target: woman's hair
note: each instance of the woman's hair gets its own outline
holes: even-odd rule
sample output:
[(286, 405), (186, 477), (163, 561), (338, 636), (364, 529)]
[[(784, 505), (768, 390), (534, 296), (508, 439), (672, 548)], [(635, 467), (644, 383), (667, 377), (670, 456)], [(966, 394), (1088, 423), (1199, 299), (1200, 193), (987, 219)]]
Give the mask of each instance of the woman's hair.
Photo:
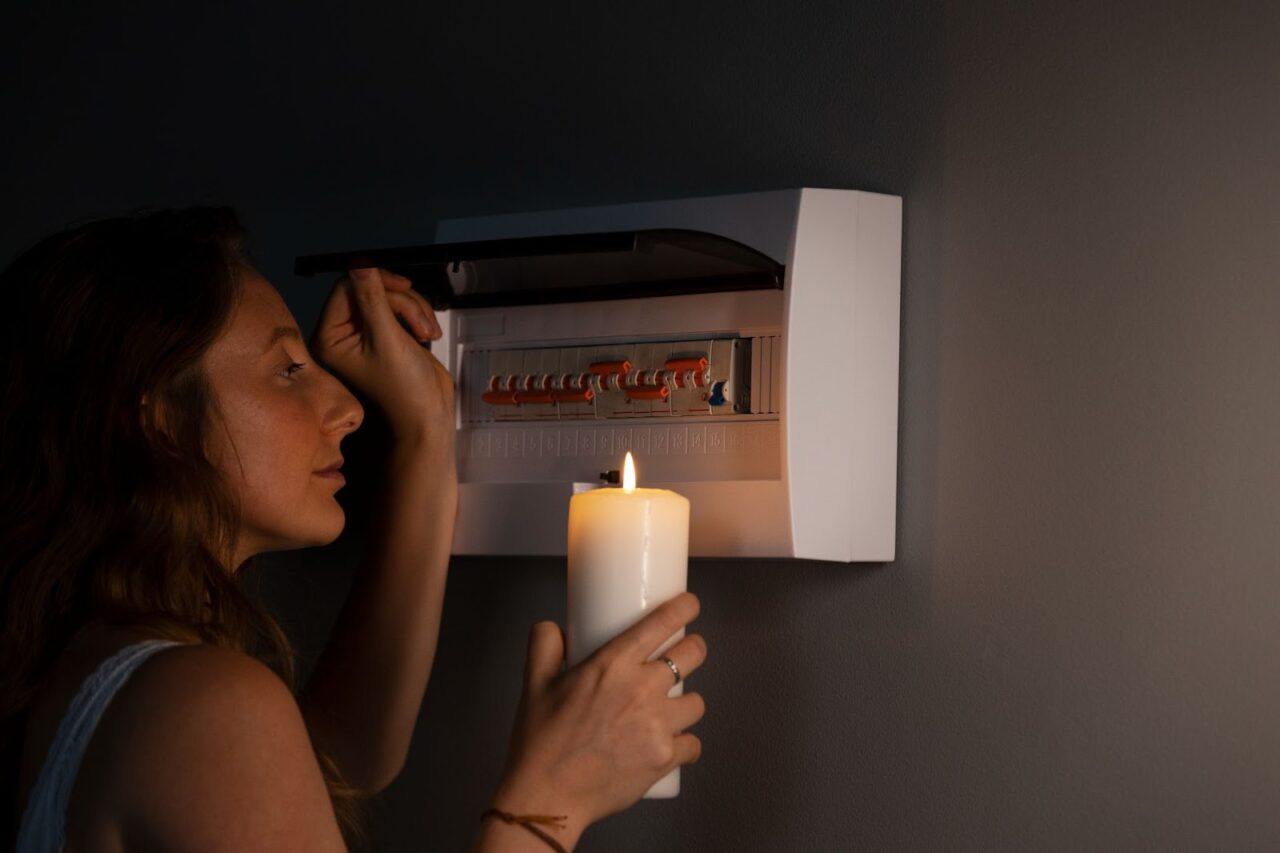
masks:
[[(13, 813), (26, 711), (71, 635), (93, 617), (158, 635), (234, 649), (259, 657), (294, 687), (293, 653), (281, 628), (241, 591), (231, 570), (240, 513), (235, 499), (206, 455), (211, 431), (221, 428), (221, 418), (202, 366), (202, 356), (227, 327), (242, 293), (242, 275), (250, 263), (244, 230), (230, 208), (200, 207), (140, 213), (82, 224), (39, 241), (0, 273), (0, 324), (0, 581), (0, 768), (0, 824), (11, 847), (20, 815)], [(317, 754), (340, 823), (349, 840), (359, 833), (358, 792), (344, 783), (332, 759)]]

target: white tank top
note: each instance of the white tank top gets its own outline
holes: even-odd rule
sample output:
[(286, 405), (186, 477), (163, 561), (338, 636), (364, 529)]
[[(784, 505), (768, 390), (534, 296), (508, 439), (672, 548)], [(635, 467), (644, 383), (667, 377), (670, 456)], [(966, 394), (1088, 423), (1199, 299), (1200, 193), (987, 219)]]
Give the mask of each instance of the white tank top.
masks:
[(71, 702), (59, 725), (36, 782), (31, 790), (17, 837), (16, 853), (60, 853), (65, 842), (66, 814), (70, 793), (87, 746), (101, 715), (115, 694), (137, 667), (156, 652), (181, 642), (165, 639), (151, 639), (125, 647), (103, 661), (85, 681)]

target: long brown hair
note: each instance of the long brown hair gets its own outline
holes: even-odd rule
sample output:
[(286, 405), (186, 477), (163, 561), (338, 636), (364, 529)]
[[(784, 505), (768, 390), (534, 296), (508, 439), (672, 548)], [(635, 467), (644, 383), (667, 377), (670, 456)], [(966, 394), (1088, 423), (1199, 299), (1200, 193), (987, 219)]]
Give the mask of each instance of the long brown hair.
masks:
[[(239, 650), (262, 659), (294, 688), (293, 652), (279, 625), (242, 592), (229, 568), (236, 542), (239, 508), (205, 453), (219, 416), (200, 360), (225, 329), (240, 298), (242, 273), (250, 263), (244, 230), (231, 208), (198, 207), (145, 212), (83, 224), (43, 239), (1, 272), (0, 390), (0, 614), (0, 821), (6, 846), (12, 846), (19, 816), (14, 813), (25, 713), (69, 637), (94, 617), (165, 636)], [(348, 842), (359, 836), (359, 792), (344, 783), (332, 759), (317, 752), (336, 813)]]

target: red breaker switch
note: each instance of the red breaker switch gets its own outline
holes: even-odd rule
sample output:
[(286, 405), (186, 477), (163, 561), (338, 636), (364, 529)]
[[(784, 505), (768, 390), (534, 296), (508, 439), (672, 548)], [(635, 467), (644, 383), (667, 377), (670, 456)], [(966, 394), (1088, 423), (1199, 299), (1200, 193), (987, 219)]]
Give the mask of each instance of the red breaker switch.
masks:
[(666, 361), (664, 366), (669, 370), (680, 372), (687, 370), (702, 371), (708, 366), (708, 359), (704, 357), (698, 357), (692, 358), (670, 359)]
[(503, 390), (501, 377), (493, 376), (490, 381), (488, 390), (482, 394), (482, 400), (491, 405), (518, 405), (517, 395), (514, 389), (515, 377), (511, 377), (507, 384), (507, 388)]
[(676, 386), (680, 388), (697, 386), (702, 387), (709, 383), (708, 359), (704, 357), (691, 358), (671, 359), (666, 361), (665, 366), (674, 376)]
[(624, 377), (631, 371), (631, 363), (627, 360), (617, 361), (597, 362), (589, 365), (589, 370), (593, 373), (603, 376), (612, 375), (616, 375), (620, 377)]

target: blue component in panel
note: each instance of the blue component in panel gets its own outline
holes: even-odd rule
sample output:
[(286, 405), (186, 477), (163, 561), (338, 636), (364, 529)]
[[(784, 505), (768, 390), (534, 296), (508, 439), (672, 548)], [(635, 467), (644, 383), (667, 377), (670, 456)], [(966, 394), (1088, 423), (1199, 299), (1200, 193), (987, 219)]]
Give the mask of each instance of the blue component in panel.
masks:
[(727, 402), (723, 393), (725, 382), (715, 382), (712, 387), (712, 391), (709, 400), (710, 405), (715, 406), (723, 405)]

